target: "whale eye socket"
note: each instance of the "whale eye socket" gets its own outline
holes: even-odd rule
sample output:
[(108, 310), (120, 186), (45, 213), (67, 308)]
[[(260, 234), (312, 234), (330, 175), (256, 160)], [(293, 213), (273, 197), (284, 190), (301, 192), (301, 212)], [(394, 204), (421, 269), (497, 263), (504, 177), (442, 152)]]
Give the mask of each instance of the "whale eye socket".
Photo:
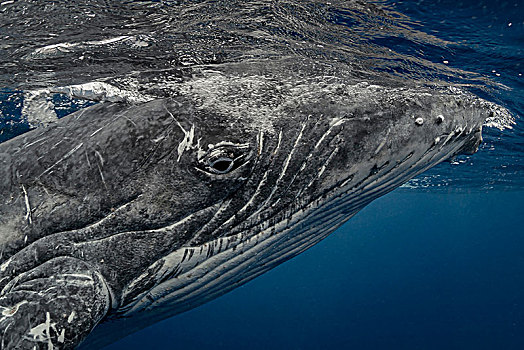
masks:
[(242, 145), (232, 144), (222, 144), (221, 146), (214, 147), (199, 159), (199, 168), (207, 173), (220, 175), (229, 173), (246, 163), (249, 157), (249, 145), (247, 144)]
[(209, 165), (210, 170), (218, 174), (223, 174), (229, 172), (233, 167), (235, 163), (234, 159), (227, 157), (221, 157), (217, 159), (212, 161)]

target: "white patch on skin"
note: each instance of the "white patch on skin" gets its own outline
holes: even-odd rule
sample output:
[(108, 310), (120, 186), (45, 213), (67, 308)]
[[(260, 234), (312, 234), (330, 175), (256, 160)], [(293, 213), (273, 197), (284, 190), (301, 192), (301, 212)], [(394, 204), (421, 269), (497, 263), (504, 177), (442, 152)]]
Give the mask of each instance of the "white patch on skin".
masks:
[(280, 130), (278, 138), (277, 147), (276, 145), (275, 149), (273, 153), (273, 156), (276, 155), (280, 148), (281, 143), (282, 139), (282, 130)]
[(29, 302), (26, 300), (25, 300), (18, 303), (12, 307), (8, 308), (3, 308), (3, 309), (1, 313), (4, 317), (2, 319), (6, 317), (11, 317), (15, 314), (16, 314), (20, 306), (24, 305), (25, 304)]
[[(32, 224), (32, 220), (31, 209), (29, 200), (27, 192), (23, 184), (21, 187), (24, 194), (26, 210), (26, 214), (25, 219), (28, 223), (30, 225)], [(27, 235), (25, 240), (27, 241)]]
[(385, 135), (383, 140), (379, 145), (375, 151), (374, 154), (377, 155), (387, 142), (387, 138), (389, 135), (391, 128), (388, 128), (388, 130)]
[(40, 342), (47, 342), (48, 350), (53, 350), (54, 348), (51, 338), (50, 332), (51, 328), (55, 328), (57, 323), (51, 323), (50, 314), (49, 312), (46, 312), (46, 321), (34, 327), (29, 331), (29, 335), (33, 337), (33, 340)]
[(259, 144), (258, 151), (258, 156), (260, 156), (263, 150), (263, 147), (264, 135), (263, 131), (260, 131), (258, 137)]
[(178, 154), (178, 157), (177, 162), (180, 161), (182, 155), (184, 151), (189, 150), (194, 147), (193, 144), (194, 135), (195, 129), (193, 124), (189, 132), (185, 131), (182, 127), (178, 121), (177, 122), (178, 124), (184, 133), (184, 138), (180, 143), (177, 150)]
[(68, 323), (71, 323), (73, 320), (76, 314), (74, 310), (73, 310), (69, 316), (67, 320)]
[(11, 258), (9, 258), (9, 259), (0, 265), (0, 270), (1, 272), (5, 272), (5, 271), (10, 263), (11, 262)]
[(59, 341), (57, 342), (64, 343), (65, 339), (65, 329), (62, 329), (61, 333), (59, 335), (57, 340)]
[(173, 119), (177, 124), (184, 134), (184, 138), (183, 139), (180, 143), (177, 150), (178, 154), (178, 157), (177, 162), (179, 162), (184, 151), (189, 150), (195, 147), (193, 144), (195, 130), (194, 123), (192, 126), (190, 130), (188, 131), (184, 129), (180, 123), (174, 116), (167, 108), (165, 108), (167, 112)]

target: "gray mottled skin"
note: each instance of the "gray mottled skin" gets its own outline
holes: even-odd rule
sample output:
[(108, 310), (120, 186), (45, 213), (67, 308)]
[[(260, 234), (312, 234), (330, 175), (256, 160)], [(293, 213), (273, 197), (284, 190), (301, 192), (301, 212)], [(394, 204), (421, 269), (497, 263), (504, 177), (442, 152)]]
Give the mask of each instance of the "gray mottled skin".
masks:
[(104, 342), (200, 304), (222, 294), (294, 256), (322, 239), (372, 200), (397, 187), (420, 172), (459, 152), (475, 152), (480, 141), (481, 124), (490, 113), (489, 104), (475, 97), (445, 89), (385, 87), (333, 78), (332, 69), (303, 65), (304, 75), (295, 63), (274, 70), (264, 62), (196, 68), (189, 72), (174, 96), (138, 105), (102, 103), (74, 113), (45, 128), (36, 129), (0, 145), (0, 257), (0, 340), (2, 349), (67, 349), (77, 347), (99, 323), (92, 344)]

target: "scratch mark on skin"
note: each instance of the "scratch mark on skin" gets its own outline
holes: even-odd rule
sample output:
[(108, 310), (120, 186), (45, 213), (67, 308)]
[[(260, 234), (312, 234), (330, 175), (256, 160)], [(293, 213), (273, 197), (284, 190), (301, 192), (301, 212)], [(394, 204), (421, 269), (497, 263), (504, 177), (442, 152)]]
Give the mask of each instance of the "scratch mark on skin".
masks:
[(95, 149), (95, 154), (96, 154), (100, 161), (100, 163), (103, 167), (104, 163), (104, 160), (101, 154), (96, 150)]
[(93, 132), (90, 136), (91, 137), (95, 135), (105, 127), (103, 126), (99, 128)]
[(31, 213), (31, 206), (29, 203), (29, 195), (28, 197), (27, 192), (25, 189), (24, 185), (22, 185), (22, 191), (24, 192), (25, 204), (26, 213), (25, 218), (26, 219), (28, 224), (30, 225), (33, 223), (33, 219)]
[[(313, 157), (315, 151), (319, 149), (322, 143), (327, 139), (328, 135), (331, 135), (333, 130), (337, 127), (343, 124), (348, 120), (344, 118), (340, 119), (336, 118), (333, 122), (328, 129), (317, 142), (313, 150), (312, 149), (303, 162), (299, 170), (295, 175), (289, 184), (286, 190), (290, 188), (295, 182), (297, 178), (306, 168), (309, 162)], [(299, 197), (305, 189), (309, 188), (315, 180), (313, 179), (308, 185), (299, 190), (299, 191), (295, 197)], [(323, 174), (321, 172), (318, 177), (319, 177)], [(331, 153), (330, 158), (334, 155)], [(322, 172), (326, 169), (322, 170)]]
[[(105, 180), (103, 173), (102, 168), (104, 164), (104, 160), (102, 156), (99, 151), (95, 150), (95, 154), (98, 158), (99, 162), (97, 164), (98, 169), (99, 173), (100, 176), (106, 190), (108, 190), (108, 187)], [(87, 154), (86, 155), (87, 157)]]
[(263, 147), (264, 135), (263, 131), (260, 131), (258, 135), (259, 146), (258, 149), (258, 157), (259, 155), (259, 158), (262, 153)]
[(278, 152), (279, 151), (282, 139), (282, 130), (280, 130), (279, 133), (278, 138), (278, 142), (273, 153), (273, 156), (275, 156)]
[(326, 168), (333, 158), (338, 152), (339, 151), (339, 147), (336, 147), (332, 153), (330, 155), (326, 161), (322, 166), (319, 171), (317, 177), (320, 178), (324, 172)]
[(83, 143), (81, 143), (79, 144), (67, 153), (55, 163), (39, 175), (36, 179), (38, 179), (49, 172), (57, 165), (69, 157), (81, 147), (83, 146)]
[[(255, 203), (256, 197), (260, 196), (261, 190), (266, 184), (269, 171), (269, 169), (267, 169), (264, 174), (261, 181), (260, 181), (256, 190), (253, 196), (249, 200), (238, 212), (238, 214), (242, 213)], [(273, 157), (277, 154), (280, 148), (282, 137), (282, 130), (279, 130), (278, 142), (273, 153)], [(234, 216), (228, 219), (223, 225), (229, 225), (234, 220)], [(260, 133), (260, 149), (263, 145), (262, 143), (263, 133)], [(268, 201), (266, 200), (262, 206), (257, 209), (255, 214), (259, 212), (261, 211), (262, 207)], [(251, 218), (254, 214), (252, 214), (247, 218)]]
[(55, 278), (61, 277), (69, 277), (76, 278), (82, 280), (94, 281), (92, 276), (85, 274), (84, 274), (65, 273), (61, 274), (55, 275)]
[[(300, 132), (295, 141), (291, 150), (285, 160), (280, 174), (273, 187), (271, 192), (266, 200), (262, 206), (253, 214), (247, 219), (249, 219), (260, 212), (271, 200), (275, 194), (282, 180), (285, 176), (287, 172), (288, 167), (295, 152), (303, 136), (304, 131), (307, 123), (303, 123)], [(279, 134), (279, 144), (281, 140), (281, 134)]]
[(177, 162), (179, 162), (184, 151), (189, 150), (194, 147), (193, 144), (195, 130), (194, 123), (192, 126), (190, 130), (188, 131), (184, 129), (180, 123), (174, 116), (166, 107), (165, 109), (166, 111), (172, 118), (177, 124), (184, 134), (184, 138), (183, 139), (180, 143), (177, 150), (178, 154), (178, 157)]
[(47, 138), (42, 138), (40, 139), (39, 139), (35, 141), (25, 145), (23, 148), (25, 149), (37, 143), (47, 140)]
[(136, 127), (137, 127), (137, 124), (132, 120), (126, 116), (123, 116), (124, 118), (130, 122)]
[(21, 185), (22, 190), (24, 194), (25, 199), (26, 213), (26, 214), (25, 218), (30, 226), (32, 223), (32, 217), (30, 204), (28, 195), (24, 185)]
[(157, 143), (165, 139), (167, 137), (165, 136), (161, 136), (155, 139), (152, 139), (152, 142)]
[(88, 166), (89, 166), (90, 169), (91, 167), (91, 165), (88, 154), (87, 155), (87, 150), (85, 150), (85, 154)]
[(105, 188), (106, 188), (107, 191), (108, 189), (107, 184), (106, 184), (100, 164), (97, 164), (97, 165), (101, 179), (103, 183)]
[(374, 153), (376, 156), (387, 142), (387, 138), (389, 135), (391, 128), (388, 128), (387, 132), (382, 141), (377, 148)]
[(64, 140), (63, 139), (61, 140), (55, 144), (53, 145), (51, 149), (57, 148), (55, 147), (57, 146), (63, 142)]

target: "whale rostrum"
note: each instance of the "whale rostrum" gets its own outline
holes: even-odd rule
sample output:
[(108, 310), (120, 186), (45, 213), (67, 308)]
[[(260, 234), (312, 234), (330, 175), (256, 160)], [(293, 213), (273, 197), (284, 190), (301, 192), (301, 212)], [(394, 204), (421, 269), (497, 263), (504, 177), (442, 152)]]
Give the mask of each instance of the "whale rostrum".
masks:
[(491, 114), (491, 104), (457, 89), (376, 85), (318, 74), (297, 77), (279, 70), (277, 74), (257, 69), (218, 69), (212, 66), (195, 69), (172, 96), (138, 104), (103, 102), (76, 112), (48, 126), (35, 129), (0, 145), (0, 250), (0, 328), (2, 349), (75, 349), (95, 329), (96, 336), (87, 341), (100, 344), (206, 302), (250, 280), (317, 243), (376, 198), (392, 190), (423, 171), (456, 154), (475, 152), (480, 144), (482, 123)]

